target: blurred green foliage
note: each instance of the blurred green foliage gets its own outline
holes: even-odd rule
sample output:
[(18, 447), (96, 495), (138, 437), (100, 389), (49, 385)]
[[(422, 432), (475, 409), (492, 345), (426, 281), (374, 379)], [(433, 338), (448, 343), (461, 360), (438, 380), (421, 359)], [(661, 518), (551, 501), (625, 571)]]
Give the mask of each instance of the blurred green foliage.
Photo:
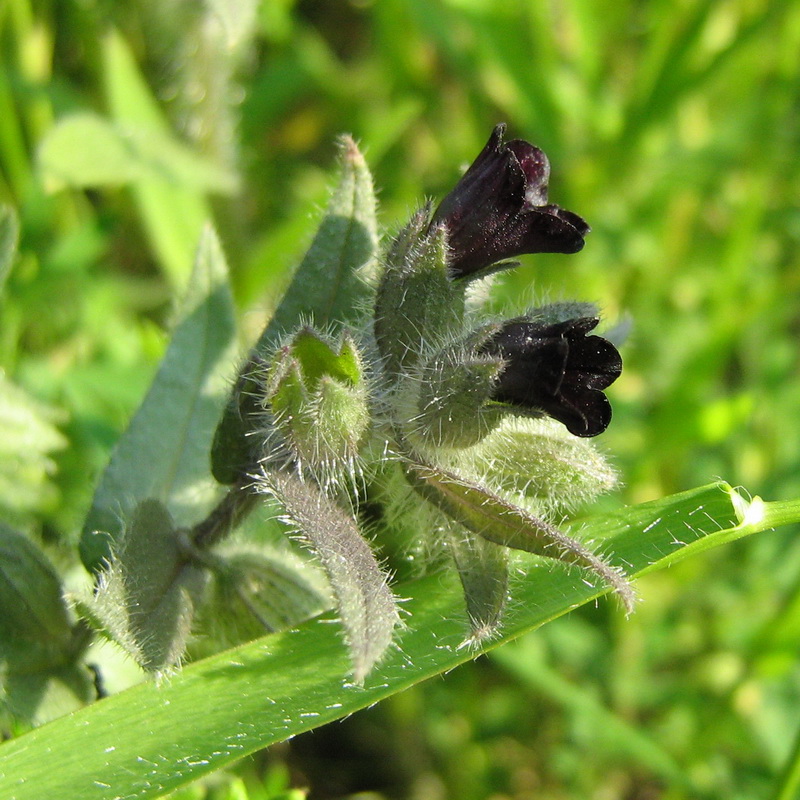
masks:
[[(587, 218), (595, 229), (578, 257), (535, 256), (497, 282), (496, 307), (564, 297), (598, 301), (610, 323), (631, 321), (623, 376), (611, 392), (616, 417), (604, 439), (627, 484), (614, 503), (641, 501), (723, 477), (771, 500), (800, 496), (800, 301), (800, 160), (800, 5), (776, 0), (696, 0), (528, 2), (524, 0), (262, 0), (261, 4), (211, 1), (6, 0), (0, 7), (0, 199), (20, 214), (20, 250), (0, 298), (0, 517), (50, 546), (56, 564), (67, 569), (98, 473), (150, 382), (165, 347), (172, 298), (183, 291), (202, 220), (213, 214), (226, 250), (247, 344), (262, 327), (313, 230), (313, 213), (324, 197), (337, 134), (348, 131), (361, 142), (381, 192), (383, 222), (393, 231), (424, 196), (442, 197), (500, 120), (547, 151), (553, 166), (551, 199)], [(296, 785), (312, 784), (315, 798), (335, 797), (361, 790), (408, 798), (779, 798), (783, 766), (790, 762), (800, 700), (800, 546), (788, 527), (776, 534), (744, 541), (641, 581), (642, 606), (628, 622), (612, 607), (577, 612), (502, 653), (268, 754), (268, 770), (290, 764)]]

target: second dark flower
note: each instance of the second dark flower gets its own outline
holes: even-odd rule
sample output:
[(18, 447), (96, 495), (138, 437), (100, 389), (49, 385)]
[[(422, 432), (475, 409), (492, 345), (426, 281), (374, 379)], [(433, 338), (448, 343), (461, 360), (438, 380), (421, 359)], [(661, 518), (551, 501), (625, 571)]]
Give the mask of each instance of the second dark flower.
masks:
[(523, 319), (509, 321), (481, 347), (482, 353), (502, 357), (508, 363), (497, 379), (492, 396), (494, 400), (532, 411), (540, 411), (562, 422), (573, 435), (584, 437), (594, 436), (606, 430), (611, 418), (611, 406), (603, 391), (620, 375), (622, 366), (620, 355), (613, 344), (599, 336), (586, 334), (598, 325), (598, 318), (583, 317), (554, 324), (545, 324)]

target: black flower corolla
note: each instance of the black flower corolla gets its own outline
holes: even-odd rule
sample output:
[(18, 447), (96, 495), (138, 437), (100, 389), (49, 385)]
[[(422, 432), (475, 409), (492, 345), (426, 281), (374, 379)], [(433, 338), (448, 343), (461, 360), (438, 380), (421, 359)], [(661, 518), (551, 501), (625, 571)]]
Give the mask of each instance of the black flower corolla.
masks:
[(447, 231), (450, 250), (449, 269), (454, 277), (470, 276), (499, 261), (522, 254), (541, 253), (574, 253), (582, 249), (589, 226), (580, 216), (547, 202), (550, 167), (546, 155), (538, 148), (523, 140), (502, 141), (506, 125), (500, 123), (494, 129), (486, 145), (455, 187), (443, 200), (433, 215), (431, 226), (444, 225)]
[(501, 357), (507, 364), (496, 380), (492, 394), (493, 400), (534, 411), (541, 411), (564, 424), (573, 435), (584, 437), (594, 436), (606, 430), (611, 418), (611, 406), (603, 391), (621, 374), (622, 362), (619, 353), (612, 343), (597, 335), (586, 336), (599, 322), (598, 318), (583, 317), (552, 324), (544, 324), (524, 319), (510, 320), (481, 347), (481, 353)]

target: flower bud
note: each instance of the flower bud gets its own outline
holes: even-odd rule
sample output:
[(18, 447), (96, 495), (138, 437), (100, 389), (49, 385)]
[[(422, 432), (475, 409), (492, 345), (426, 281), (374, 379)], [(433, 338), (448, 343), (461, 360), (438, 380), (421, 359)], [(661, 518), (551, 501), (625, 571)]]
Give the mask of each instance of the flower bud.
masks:
[(538, 513), (562, 513), (574, 510), (605, 492), (612, 490), (617, 482), (616, 472), (590, 440), (573, 436), (552, 419), (530, 419), (515, 417), (505, 419), (503, 423), (460, 460), (462, 468), (467, 474), (484, 479), (497, 489)]
[(473, 346), (467, 342), (457, 342), (442, 349), (423, 366), (417, 383), (419, 387), (414, 410), (412, 435), (432, 447), (461, 448), (470, 447), (485, 437), (502, 419), (505, 411), (490, 402), (495, 382), (505, 366), (500, 358), (476, 354)]
[(267, 403), (273, 415), (276, 428), (282, 435), (294, 458), (301, 464), (314, 470), (327, 470), (337, 464), (351, 470), (369, 425), (367, 394), (360, 354), (353, 339), (345, 334), (336, 350), (310, 328), (303, 328), (273, 358), (267, 381)]

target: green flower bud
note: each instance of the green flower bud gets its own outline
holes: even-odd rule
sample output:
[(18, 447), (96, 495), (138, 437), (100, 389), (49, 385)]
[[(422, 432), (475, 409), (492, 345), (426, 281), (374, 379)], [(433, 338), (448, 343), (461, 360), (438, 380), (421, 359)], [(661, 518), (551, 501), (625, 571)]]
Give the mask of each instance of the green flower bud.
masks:
[(267, 379), (267, 404), (273, 416), (275, 427), (282, 436), (292, 455), (300, 464), (314, 471), (323, 470), (330, 477), (332, 467), (341, 466), (351, 472), (368, 430), (370, 418), (366, 385), (360, 353), (353, 339), (347, 333), (335, 349), (311, 328), (303, 328), (274, 356)]

